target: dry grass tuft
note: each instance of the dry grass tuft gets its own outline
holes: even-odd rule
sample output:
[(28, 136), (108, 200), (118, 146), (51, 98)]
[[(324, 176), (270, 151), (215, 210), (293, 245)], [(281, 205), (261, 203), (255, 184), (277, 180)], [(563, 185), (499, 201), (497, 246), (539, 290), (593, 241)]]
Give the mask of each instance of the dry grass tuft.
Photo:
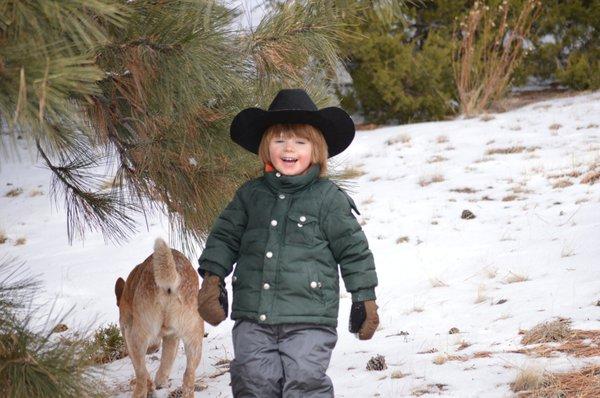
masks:
[(445, 157), (440, 155), (436, 155), (427, 160), (427, 163), (434, 163), (446, 161), (449, 159)]
[(438, 383), (434, 384), (430, 384), (426, 386), (414, 389), (411, 391), (411, 395), (419, 397), (426, 394), (435, 394), (440, 395), (442, 391), (443, 392), (447, 390), (447, 385), (441, 383)]
[(510, 194), (512, 195), (508, 195), (502, 198), (502, 201), (505, 202), (517, 200), (519, 198), (518, 195)]
[(435, 175), (423, 176), (419, 179), (419, 184), (422, 188), (423, 187), (427, 186), (433, 183), (437, 183), (445, 181), (443, 175), (439, 174), (433, 174)]
[(542, 369), (532, 367), (528, 367), (521, 370), (517, 376), (514, 382), (510, 384), (512, 391), (517, 392), (531, 391), (543, 387), (545, 380), (545, 375)]
[(496, 267), (488, 266), (483, 269), (484, 276), (485, 275), (488, 279), (492, 279), (496, 277), (498, 272), (498, 268)]
[(495, 116), (488, 114), (483, 114), (480, 118), (481, 121), (486, 122), (495, 119)]
[(447, 362), (448, 360), (448, 356), (444, 354), (439, 354), (441, 355), (437, 355), (433, 360), (433, 363), (437, 365), (441, 365)]
[(450, 189), (450, 192), (463, 193), (470, 194), (474, 193), (479, 192), (478, 190), (468, 187), (461, 187), (463, 188), (458, 188)]
[(555, 320), (542, 323), (535, 326), (530, 330), (524, 333), (521, 343), (525, 345), (540, 343), (557, 342), (562, 341), (568, 337), (572, 332), (570, 319), (560, 318)]
[(430, 349), (418, 352), (416, 353), (419, 354), (430, 354), (438, 352), (439, 351), (435, 348), (432, 348)]
[(509, 284), (514, 283), (518, 283), (527, 281), (530, 279), (526, 276), (527, 275), (510, 272), (509, 271), (509, 275), (505, 278), (504, 282)]
[(582, 184), (587, 184), (592, 185), (599, 181), (600, 181), (600, 170), (591, 170), (583, 176), (580, 182)]
[(21, 237), (19, 238), (15, 241), (14, 246), (18, 246), (23, 245), (26, 243), (26, 239), (25, 237)]
[[(577, 178), (581, 176), (582, 172), (577, 170), (573, 170), (573, 171), (567, 173), (553, 174), (548, 176), (549, 179), (553, 179), (566, 178), (568, 177), (573, 178)], [(534, 171), (533, 168), (532, 171)], [(543, 167), (542, 170), (543, 172)]]
[(557, 130), (561, 128), (562, 126), (561, 124), (555, 123), (549, 126), (550, 131), (551, 130)]
[(408, 243), (409, 241), (409, 237), (407, 236), (401, 236), (403, 237), (399, 237), (396, 241), (396, 244), (404, 243)]
[(561, 179), (552, 184), (554, 189), (559, 189), (567, 187), (573, 185), (573, 184), (574, 183), (567, 179)]
[(343, 180), (346, 179), (355, 179), (365, 175), (366, 174), (360, 167), (352, 166), (351, 167), (347, 167), (336, 176), (338, 178)]
[(447, 136), (443, 135), (439, 135), (441, 136), (436, 137), (436, 142), (440, 144), (443, 143), (447, 143), (449, 141)]
[(23, 193), (23, 189), (21, 188), (13, 188), (5, 194), (5, 197), (16, 197)]
[(474, 302), (475, 304), (479, 304), (486, 301), (488, 298), (485, 293), (485, 287), (483, 284), (479, 286), (477, 290), (477, 294), (476, 298)]
[(492, 356), (493, 354), (492, 352), (488, 351), (478, 351), (480, 352), (475, 352), (472, 357), (475, 358), (488, 358)]
[(29, 197), (33, 197), (40, 196), (44, 195), (44, 192), (38, 189), (35, 189), (31, 191), (30, 190)]
[(0, 244), (4, 244), (8, 240), (8, 236), (6, 235), (4, 231), (0, 230)]
[(407, 134), (401, 134), (401, 135), (391, 138), (385, 141), (386, 145), (393, 145), (398, 143), (402, 143), (407, 144), (405, 143), (410, 143), (411, 140), (411, 136)]
[(394, 379), (398, 379), (406, 377), (409, 374), (406, 374), (398, 370), (397, 371), (393, 371), (390, 376), (390, 378)]
[(529, 152), (533, 152), (541, 147), (533, 146), (529, 147), (519, 146), (513, 146), (511, 147), (497, 148), (493, 148), (486, 151), (485, 153), (486, 155), (503, 154), (512, 154), (521, 153), (525, 151)]
[(457, 348), (458, 351), (463, 350), (471, 346), (472, 344), (464, 340), (461, 340)]
[(443, 287), (447, 287), (448, 285), (444, 282), (438, 278), (437, 278), (434, 277), (429, 279), (430, 283), (433, 288)]
[(549, 397), (564, 397), (593, 398), (600, 397), (600, 365), (591, 365), (582, 369), (563, 373), (546, 373), (542, 384), (519, 396), (526, 397), (536, 398)]
[(465, 362), (469, 360), (468, 356), (458, 355), (439, 354), (441, 355), (437, 355), (433, 360), (433, 363), (437, 365), (441, 365), (449, 361), (456, 361)]
[(526, 345), (531, 344), (540, 344), (532, 348), (522, 349), (514, 352), (543, 357), (550, 357), (555, 355), (555, 353), (561, 353), (577, 357), (591, 357), (600, 356), (600, 330), (575, 330), (571, 329), (569, 320), (560, 318), (557, 320), (544, 323), (536, 326), (529, 331), (525, 332), (521, 342)]

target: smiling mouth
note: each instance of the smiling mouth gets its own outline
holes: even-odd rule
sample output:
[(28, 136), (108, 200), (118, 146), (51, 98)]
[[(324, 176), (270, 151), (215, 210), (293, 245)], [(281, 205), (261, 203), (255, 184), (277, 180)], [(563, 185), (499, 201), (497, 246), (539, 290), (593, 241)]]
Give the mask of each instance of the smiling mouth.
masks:
[(298, 159), (289, 157), (284, 157), (280, 159), (283, 161), (283, 162), (288, 164), (292, 164), (296, 163)]

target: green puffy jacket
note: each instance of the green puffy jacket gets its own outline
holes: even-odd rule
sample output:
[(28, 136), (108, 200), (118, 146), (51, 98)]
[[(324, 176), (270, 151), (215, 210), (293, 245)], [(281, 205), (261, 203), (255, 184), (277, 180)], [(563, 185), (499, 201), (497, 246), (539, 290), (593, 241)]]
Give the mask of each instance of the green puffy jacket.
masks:
[(339, 302), (339, 282), (338, 263), (347, 290), (351, 292), (353, 301), (374, 300), (377, 281), (373, 257), (363, 231), (351, 211), (356, 208), (351, 198), (335, 184), (326, 178), (319, 178), (319, 166), (313, 164), (306, 174), (297, 176), (284, 176), (276, 172), (265, 173), (262, 177), (249, 181), (239, 188), (234, 198), (216, 220), (199, 261), (199, 272), (208, 271), (223, 278), (231, 273), (232, 267), (236, 264), (232, 280), (233, 288), (232, 319), (248, 319), (268, 324), (295, 323), (310, 323), (337, 326)]

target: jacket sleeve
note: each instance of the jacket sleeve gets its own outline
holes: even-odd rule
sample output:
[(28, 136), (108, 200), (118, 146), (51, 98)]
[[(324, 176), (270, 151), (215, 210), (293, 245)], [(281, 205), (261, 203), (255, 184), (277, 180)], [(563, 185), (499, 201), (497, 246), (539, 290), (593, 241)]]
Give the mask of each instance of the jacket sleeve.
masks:
[(233, 199), (222, 212), (216, 220), (206, 241), (205, 247), (198, 261), (199, 265), (198, 271), (202, 277), (206, 271), (224, 278), (231, 272), (234, 264), (238, 258), (241, 239), (246, 227), (248, 217), (241, 193), (243, 186), (237, 190)]
[(352, 295), (352, 302), (376, 299), (374, 289), (378, 284), (373, 255), (370, 251), (366, 237), (361, 227), (352, 213), (352, 209), (358, 212), (352, 200), (346, 193), (336, 186), (331, 194), (327, 195), (322, 225), (323, 231), (328, 241), (335, 260), (338, 262), (346, 288)]

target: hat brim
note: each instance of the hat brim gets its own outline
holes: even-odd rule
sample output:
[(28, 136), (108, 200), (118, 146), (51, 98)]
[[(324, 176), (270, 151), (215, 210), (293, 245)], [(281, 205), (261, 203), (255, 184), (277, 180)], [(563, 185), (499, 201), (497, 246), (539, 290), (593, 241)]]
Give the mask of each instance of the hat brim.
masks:
[(231, 139), (239, 145), (251, 152), (257, 154), (262, 136), (267, 128), (276, 124), (310, 124), (322, 132), (328, 147), (328, 157), (332, 157), (344, 151), (351, 143), (355, 135), (355, 127), (351, 118), (343, 109), (336, 107), (329, 107), (314, 111), (302, 110), (275, 110), (269, 111), (258, 108), (247, 108), (236, 115), (232, 122), (230, 129)]

